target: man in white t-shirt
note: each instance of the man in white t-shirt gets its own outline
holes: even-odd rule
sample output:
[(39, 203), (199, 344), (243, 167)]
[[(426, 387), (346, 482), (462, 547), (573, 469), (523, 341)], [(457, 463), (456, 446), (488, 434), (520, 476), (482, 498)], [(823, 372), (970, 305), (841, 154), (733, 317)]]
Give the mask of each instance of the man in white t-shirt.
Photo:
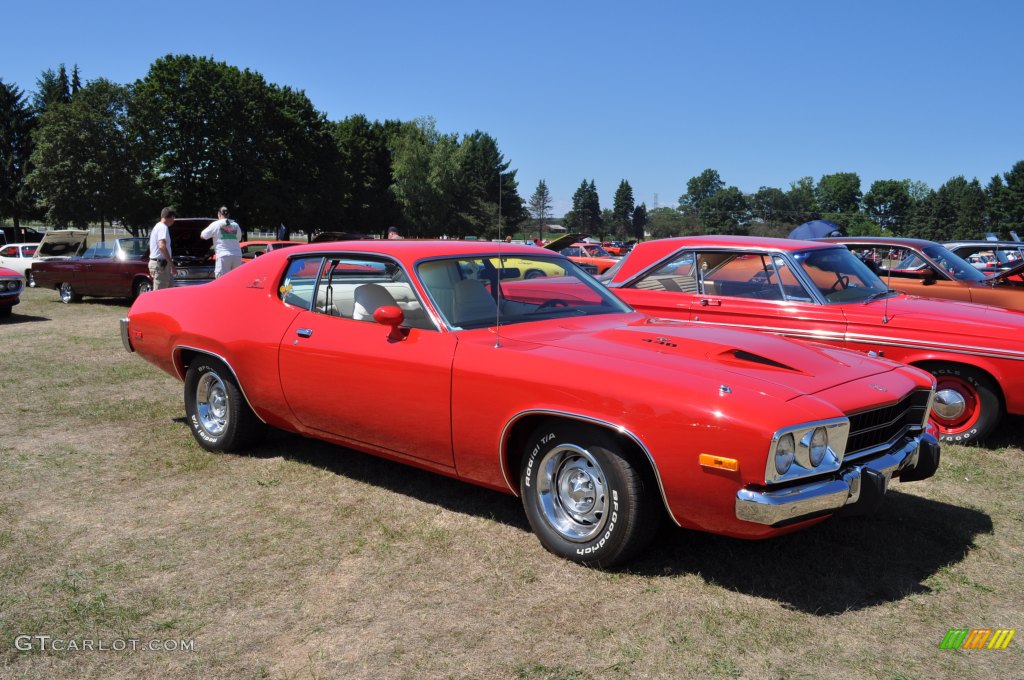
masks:
[(213, 239), (216, 260), (215, 277), (218, 278), (242, 264), (242, 254), (240, 245), (241, 229), (237, 223), (229, 219), (229, 210), (225, 207), (221, 207), (218, 212), (218, 220), (213, 222), (201, 232), (201, 237), (205, 239)]
[(153, 284), (153, 290), (171, 287), (172, 278), (176, 271), (172, 258), (171, 241), (169, 230), (175, 219), (175, 210), (171, 207), (165, 207), (161, 212), (161, 220), (155, 224), (150, 233), (149, 259), (149, 269)]

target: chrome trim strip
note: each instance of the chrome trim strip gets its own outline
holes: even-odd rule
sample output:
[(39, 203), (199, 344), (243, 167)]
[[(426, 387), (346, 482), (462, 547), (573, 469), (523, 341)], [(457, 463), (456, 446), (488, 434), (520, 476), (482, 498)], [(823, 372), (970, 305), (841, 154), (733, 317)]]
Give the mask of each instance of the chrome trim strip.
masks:
[(126, 317), (119, 319), (120, 332), (122, 343), (128, 353), (134, 353), (134, 349), (131, 344), (129, 334), (129, 319)]
[(658, 468), (650, 452), (640, 439), (630, 431), (619, 425), (592, 417), (560, 411), (544, 409), (532, 409), (517, 413), (505, 425), (500, 436), (499, 445), (499, 465), (505, 482), (512, 494), (518, 497), (519, 493), (516, 486), (511, 484), (506, 473), (507, 455), (506, 456), (507, 433), (512, 426), (524, 417), (531, 415), (551, 415), (599, 425), (624, 435), (634, 441), (647, 457), (654, 472), (664, 506), (668, 514), (677, 526), (682, 526), (676, 518), (669, 506)]
[(186, 349), (191, 350), (214, 357), (223, 363), (231, 372), (234, 379), (253, 413), (264, 423), (266, 422), (252, 406), (252, 402), (248, 397), (242, 384), (231, 364), (222, 356), (214, 352), (204, 349), (192, 346), (184, 345), (176, 345), (172, 348), (171, 359), (180, 380), (184, 381), (185, 376), (181, 374), (178, 362), (175, 355), (180, 353), (180, 350)]

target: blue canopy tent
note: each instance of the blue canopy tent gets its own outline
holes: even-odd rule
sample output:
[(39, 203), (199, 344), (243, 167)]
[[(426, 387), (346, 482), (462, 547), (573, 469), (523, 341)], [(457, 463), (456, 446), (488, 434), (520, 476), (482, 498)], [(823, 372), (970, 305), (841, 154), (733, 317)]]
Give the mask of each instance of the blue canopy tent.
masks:
[(809, 240), (832, 236), (840, 236), (844, 235), (842, 227), (834, 223), (823, 220), (813, 220), (800, 225), (790, 232), (788, 237), (792, 239), (798, 239)]

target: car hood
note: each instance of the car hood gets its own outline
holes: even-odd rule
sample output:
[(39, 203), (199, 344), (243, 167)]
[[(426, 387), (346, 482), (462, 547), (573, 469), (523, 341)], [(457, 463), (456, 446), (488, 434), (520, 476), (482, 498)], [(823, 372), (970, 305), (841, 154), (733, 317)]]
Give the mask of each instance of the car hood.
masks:
[(76, 255), (80, 255), (86, 248), (89, 231), (83, 230), (54, 230), (46, 232), (39, 243), (34, 257), (39, 260), (67, 259)]
[[(743, 385), (785, 400), (816, 393), (867, 377), (891, 371), (895, 364), (861, 354), (822, 347), (767, 334), (637, 316), (638, 320), (628, 324), (617, 323), (595, 328), (592, 320), (567, 320), (550, 324), (521, 324), (502, 328), (502, 333), (523, 341), (583, 354), (588, 360), (610, 366), (627, 360), (656, 366), (659, 372), (675, 372), (682, 384), (699, 376), (727, 384), (734, 389)], [(528, 329), (524, 326), (544, 326)]]
[(214, 218), (176, 218), (170, 229), (171, 247), (174, 256), (205, 257), (211, 255), (212, 241), (201, 238), (201, 231), (217, 219)]
[(933, 336), (938, 340), (951, 341), (951, 337), (957, 335), (970, 338), (973, 344), (981, 343), (996, 346), (1004, 346), (1007, 340), (1019, 349), (1023, 346), (1021, 340), (1024, 335), (1024, 316), (1021, 312), (1000, 307), (960, 301), (922, 297), (900, 294), (886, 300), (881, 299), (866, 303), (855, 303), (844, 305), (843, 309), (849, 321), (876, 325), (880, 331), (888, 328), (905, 330)]
[(587, 235), (579, 233), (566, 233), (552, 240), (543, 246), (545, 248), (557, 252), (576, 243), (581, 241)]

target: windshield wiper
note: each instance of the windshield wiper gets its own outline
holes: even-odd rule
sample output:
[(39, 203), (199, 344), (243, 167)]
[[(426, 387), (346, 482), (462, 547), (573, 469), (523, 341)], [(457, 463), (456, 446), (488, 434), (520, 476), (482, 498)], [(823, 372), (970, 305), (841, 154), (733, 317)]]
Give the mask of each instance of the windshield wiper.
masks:
[(897, 292), (899, 292), (893, 289), (887, 289), (887, 290), (874, 293), (864, 300), (864, 304), (867, 304), (873, 301)]

